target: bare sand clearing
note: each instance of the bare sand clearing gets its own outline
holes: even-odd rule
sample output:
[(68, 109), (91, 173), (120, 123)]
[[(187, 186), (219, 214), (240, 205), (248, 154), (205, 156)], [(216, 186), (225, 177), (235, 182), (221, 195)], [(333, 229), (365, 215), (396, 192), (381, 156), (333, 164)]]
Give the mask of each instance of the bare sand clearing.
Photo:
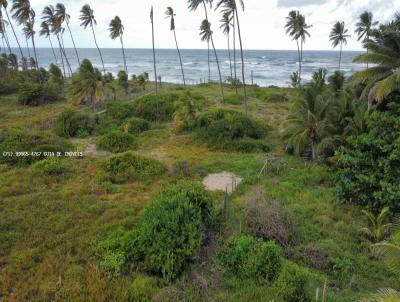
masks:
[(91, 138), (90, 139), (86, 139), (72, 138), (71, 141), (74, 145), (77, 145), (79, 149), (83, 149), (82, 151), (84, 152), (84, 156), (95, 157), (102, 157), (110, 155), (111, 153), (107, 151), (99, 150), (96, 147), (95, 140)]
[(242, 181), (242, 178), (239, 177), (229, 172), (224, 172), (220, 173), (214, 174), (209, 174), (208, 176), (204, 178), (203, 183), (203, 184), (208, 190), (212, 191), (216, 191), (220, 190), (223, 191), (227, 190), (228, 193), (232, 193), (236, 188)]

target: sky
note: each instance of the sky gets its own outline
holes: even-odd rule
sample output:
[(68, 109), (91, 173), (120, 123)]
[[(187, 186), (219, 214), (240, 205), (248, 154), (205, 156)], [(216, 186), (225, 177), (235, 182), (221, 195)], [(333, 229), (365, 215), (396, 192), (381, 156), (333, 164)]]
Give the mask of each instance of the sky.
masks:
[[(338, 21), (344, 21), (351, 35), (344, 50), (362, 50), (361, 44), (357, 40), (354, 30), (359, 15), (366, 10), (374, 11), (374, 19), (384, 22), (390, 20), (396, 11), (400, 9), (400, 0), (245, 0), (245, 11), (240, 13), (240, 20), (242, 29), (243, 45), (245, 49), (272, 49), (276, 50), (289, 49), (296, 49), (296, 43), (286, 35), (284, 27), (288, 13), (292, 10), (298, 10), (306, 16), (306, 22), (313, 27), (309, 30), (311, 37), (306, 40), (305, 50), (332, 50), (329, 38), (329, 33), (334, 23)], [(70, 26), (78, 47), (83, 48), (90, 48), (95, 47), (91, 30), (80, 28), (79, 14), (80, 8), (85, 4), (89, 4), (93, 10), (98, 23), (95, 31), (101, 48), (116, 48), (120, 47), (119, 39), (114, 41), (109, 37), (108, 26), (112, 18), (117, 15), (121, 18), (125, 27), (124, 42), (126, 48), (151, 48), (151, 27), (149, 14), (151, 5), (154, 6), (156, 48), (175, 48), (173, 34), (169, 29), (169, 23), (164, 14), (167, 6), (173, 7), (176, 14), (175, 20), (177, 37), (181, 48), (195, 49), (207, 47), (206, 43), (201, 42), (199, 35), (199, 26), (204, 17), (204, 9), (193, 12), (187, 10), (187, 0), (64, 0), (67, 11), (71, 16)], [(227, 47), (227, 40), (219, 28), (221, 16), (220, 11), (210, 10), (209, 16), (213, 31), (216, 47), (220, 49)], [(30, 0), (37, 14), (36, 31), (39, 31), (39, 19), (44, 6), (51, 4), (55, 5), (58, 1), (40, 0)], [(49, 41), (37, 35), (37, 47), (49, 47)], [(71, 41), (67, 35), (65, 41), (65, 47), (72, 47)], [(20, 36), (21, 29), (17, 28)]]

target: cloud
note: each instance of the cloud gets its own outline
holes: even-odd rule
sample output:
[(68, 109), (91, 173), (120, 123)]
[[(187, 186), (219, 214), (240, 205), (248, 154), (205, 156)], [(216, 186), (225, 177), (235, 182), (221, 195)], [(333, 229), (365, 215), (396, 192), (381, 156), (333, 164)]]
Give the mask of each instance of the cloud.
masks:
[(279, 7), (301, 7), (311, 5), (323, 5), (329, 2), (329, 0), (278, 0), (277, 5)]

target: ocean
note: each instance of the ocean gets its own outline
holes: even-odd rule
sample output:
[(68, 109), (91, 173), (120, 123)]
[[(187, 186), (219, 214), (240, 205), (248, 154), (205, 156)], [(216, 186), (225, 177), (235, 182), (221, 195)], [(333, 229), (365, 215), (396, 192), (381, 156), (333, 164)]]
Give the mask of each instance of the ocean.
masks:
[[(290, 75), (298, 69), (297, 51), (283, 50), (244, 50), (244, 56), (246, 81), (251, 84), (251, 74), (253, 74), (253, 82), (261, 86), (268, 86), (273, 85), (285, 87), (290, 85)], [(181, 52), (187, 84), (195, 84), (208, 79), (208, 50), (196, 50), (182, 49)], [(303, 80), (310, 80), (313, 73), (320, 68), (325, 68), (332, 74), (338, 67), (339, 51), (304, 51), (303, 58)], [(173, 49), (156, 49), (157, 74), (162, 76), (162, 82), (182, 83), (181, 71), (177, 51)], [(153, 57), (151, 49), (126, 49), (128, 71), (130, 75), (148, 72), (152, 80), (153, 76)], [(102, 49), (106, 70), (114, 74), (123, 69), (122, 49)], [(353, 59), (362, 52), (344, 51), (342, 55), (342, 70), (348, 75), (366, 67), (362, 64), (354, 63)], [(55, 61), (51, 48), (37, 48), (39, 65), (46, 68)], [(101, 70), (101, 63), (97, 49), (78, 49), (79, 57), (91, 60), (93, 64)], [(227, 50), (216, 50), (221, 66), (221, 70), (224, 80), (230, 75), (230, 69), (229, 58)], [(211, 68), (211, 79), (217, 81), (219, 76), (215, 60), (214, 53), (210, 50)], [(78, 64), (73, 49), (66, 49), (67, 54), (73, 70), (77, 70)], [(240, 51), (237, 51), (237, 75), (241, 79)], [(61, 67), (60, 55), (56, 49), (59, 64)], [(231, 56), (233, 61), (233, 54), (231, 50)], [(27, 49), (22, 50), (27, 54)], [(32, 56), (34, 51), (30, 50)]]

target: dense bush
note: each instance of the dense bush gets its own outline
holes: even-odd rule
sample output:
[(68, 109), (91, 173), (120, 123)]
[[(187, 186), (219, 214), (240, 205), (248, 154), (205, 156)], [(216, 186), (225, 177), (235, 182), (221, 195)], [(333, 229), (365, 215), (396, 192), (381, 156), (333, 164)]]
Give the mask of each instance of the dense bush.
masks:
[(153, 159), (147, 158), (139, 155), (132, 152), (128, 152), (111, 157), (104, 165), (104, 169), (111, 181), (117, 183), (128, 181), (148, 181), (152, 179), (165, 173), (166, 169), (161, 163)]
[[(29, 164), (44, 158), (43, 152), (57, 152), (73, 151), (73, 146), (66, 140), (57, 136), (46, 133), (41, 134), (29, 132), (25, 132), (18, 130), (7, 130), (5, 131), (0, 131), (0, 163), (21, 164)], [(39, 156), (34, 156), (30, 155), (26, 156), (9, 156), (2, 154), (5, 152), (42, 152)]]
[(138, 142), (135, 136), (131, 135), (133, 134), (126, 133), (120, 130), (113, 130), (108, 133), (102, 136), (97, 142), (97, 146), (101, 149), (116, 153), (122, 152), (138, 148)]
[(146, 120), (139, 118), (134, 117), (129, 119), (123, 124), (123, 130), (126, 132), (133, 134), (139, 134), (150, 129), (150, 123)]
[(295, 264), (287, 262), (285, 263), (281, 272), (275, 284), (275, 290), (277, 295), (285, 302), (306, 302), (311, 301), (307, 291), (307, 284), (309, 277), (308, 272), (304, 269), (300, 267)]
[(176, 177), (189, 177), (192, 175), (191, 168), (188, 162), (186, 161), (178, 161), (174, 163), (172, 169), (172, 174)]
[(263, 242), (251, 236), (242, 235), (231, 238), (222, 251), (219, 253), (218, 258), (228, 274), (241, 278), (247, 278), (252, 279), (260, 283), (272, 282), (278, 278), (282, 267), (283, 253), (280, 247), (271, 241), (267, 242)]
[(182, 272), (189, 263), (196, 259), (203, 240), (204, 226), (202, 222), (200, 209), (195, 204), (188, 195), (182, 192), (174, 192), (168, 193), (164, 192), (157, 195), (146, 208), (142, 212), (138, 229), (137, 236), (126, 249), (128, 262), (132, 259), (140, 260), (143, 270), (161, 275), (167, 280), (173, 280)]
[(63, 175), (70, 171), (68, 167), (60, 158), (56, 157), (49, 157), (47, 158), (37, 162), (32, 165), (32, 170), (34, 174), (39, 175), (58, 176)]
[(149, 121), (159, 121), (159, 122), (171, 120), (173, 116), (175, 109), (174, 103), (179, 99), (179, 96), (174, 94), (162, 94), (158, 96), (152, 95), (145, 96), (135, 101), (134, 106), (134, 116), (140, 117)]
[(228, 150), (235, 150), (247, 152), (260, 150), (263, 151), (269, 151), (269, 146), (261, 140), (265, 138), (267, 130), (266, 126), (245, 116), (238, 112), (218, 109), (216, 110), (211, 110), (201, 114), (197, 117), (194, 128), (196, 137), (197, 137), (207, 142), (210, 147), (215, 147)]
[(296, 229), (292, 220), (287, 211), (280, 202), (267, 198), (265, 192), (260, 191), (258, 192), (254, 192), (245, 205), (246, 221), (249, 228), (255, 235), (267, 240), (272, 240), (276, 242), (286, 250), (287, 250), (290, 245), (298, 241)]
[(58, 85), (49, 82), (44, 84), (29, 82), (25, 82), (20, 84), (18, 92), (18, 102), (23, 105), (36, 106), (51, 103), (58, 102), (61, 98), (60, 91)]
[(115, 102), (110, 102), (112, 103), (107, 103), (106, 110), (106, 118), (110, 120), (113, 120), (122, 121), (134, 115), (133, 110), (133, 105), (129, 103)]
[(91, 134), (95, 127), (95, 118), (91, 115), (87, 114), (71, 109), (67, 109), (62, 112), (57, 119), (56, 124), (56, 134), (63, 137), (83, 137)]
[(367, 133), (361, 135), (348, 138), (347, 145), (341, 148), (337, 154), (337, 190), (339, 199), (343, 202), (352, 202), (369, 208), (378, 212), (383, 208), (388, 206), (395, 212), (399, 210), (400, 190), (400, 121), (399, 117), (400, 111), (400, 105), (393, 103), (388, 106), (388, 111), (384, 112), (376, 112), (372, 113), (368, 122), (368, 129)]

